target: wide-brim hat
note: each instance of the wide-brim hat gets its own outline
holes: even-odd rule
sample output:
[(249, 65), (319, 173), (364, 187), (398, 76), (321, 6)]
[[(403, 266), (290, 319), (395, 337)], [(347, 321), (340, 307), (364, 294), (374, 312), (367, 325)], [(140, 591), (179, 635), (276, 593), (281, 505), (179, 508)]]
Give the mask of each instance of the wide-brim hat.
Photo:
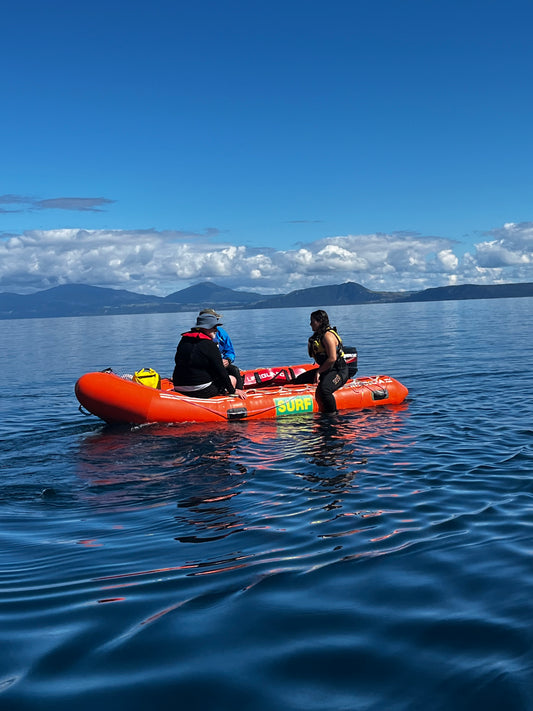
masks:
[(222, 325), (222, 322), (214, 315), (207, 313), (198, 315), (196, 322), (196, 328), (200, 328), (210, 330), (217, 327)]

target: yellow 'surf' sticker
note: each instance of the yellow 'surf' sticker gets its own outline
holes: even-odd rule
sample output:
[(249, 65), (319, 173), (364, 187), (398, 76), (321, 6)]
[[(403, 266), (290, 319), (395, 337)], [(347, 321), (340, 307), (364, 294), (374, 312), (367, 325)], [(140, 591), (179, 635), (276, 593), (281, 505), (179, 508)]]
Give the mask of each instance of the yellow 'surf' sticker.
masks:
[(289, 397), (279, 398), (275, 398), (274, 401), (276, 409), (276, 416), (282, 416), (293, 415), (313, 411), (313, 398), (308, 395), (306, 396)]

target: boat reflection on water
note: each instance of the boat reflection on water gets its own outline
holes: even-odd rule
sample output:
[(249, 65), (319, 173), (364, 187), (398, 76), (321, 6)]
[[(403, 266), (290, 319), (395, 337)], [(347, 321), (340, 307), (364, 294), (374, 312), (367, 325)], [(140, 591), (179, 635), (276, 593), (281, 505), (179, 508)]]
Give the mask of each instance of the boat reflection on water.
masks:
[(236, 473), (241, 477), (246, 471), (237, 461), (233, 465), (234, 436), (229, 428), (190, 426), (180, 427), (179, 438), (176, 428), (169, 426), (118, 427), (103, 426), (101, 430), (88, 436), (81, 442), (77, 462), (77, 476), (87, 484), (83, 493), (85, 499), (98, 508), (114, 508), (121, 511), (167, 505), (188, 495), (204, 498), (215, 491), (219, 494), (233, 484), (227, 474)]
[(84, 492), (95, 505), (141, 508), (177, 502), (179, 507), (227, 501), (241, 492), (247, 481), (253, 479), (256, 484), (261, 471), (274, 475), (279, 486), (288, 485), (287, 473), (310, 483), (320, 482), (323, 487), (335, 490), (347, 482), (378, 453), (400, 453), (408, 444), (402, 434), (408, 413), (408, 404), (340, 414), (332, 418), (319, 414), (275, 420), (126, 427), (106, 426), (82, 439), (77, 464), (77, 475), (88, 484)]
[[(273, 421), (148, 426), (131, 429), (105, 428), (84, 438), (78, 457), (78, 474), (85, 483), (81, 494), (84, 504), (123, 523), (125, 513), (136, 513), (128, 524), (128, 535), (137, 534), (146, 546), (146, 526), (153, 544), (183, 546), (165, 557), (165, 566), (179, 575), (203, 576), (250, 568), (262, 567), (266, 576), (279, 569), (306, 570), (318, 564), (324, 554), (329, 562), (367, 549), (369, 534), (385, 536), (397, 525), (384, 523), (388, 513), (397, 513), (398, 506), (385, 506), (380, 489), (390, 488), (394, 465), (411, 442), (402, 431), (409, 413), (405, 405), (339, 415), (336, 419), (317, 415)], [(310, 541), (333, 539), (331, 549), (308, 551)], [(138, 563), (135, 574), (145, 570), (146, 563)], [(245, 576), (243, 586), (252, 584)], [(149, 562), (146, 570), (156, 569)]]

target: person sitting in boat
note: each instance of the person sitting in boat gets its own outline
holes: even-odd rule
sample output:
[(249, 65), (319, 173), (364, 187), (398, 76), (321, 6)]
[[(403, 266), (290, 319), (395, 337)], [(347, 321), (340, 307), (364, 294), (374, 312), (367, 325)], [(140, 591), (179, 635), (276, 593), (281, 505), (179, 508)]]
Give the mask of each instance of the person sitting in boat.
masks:
[[(235, 352), (233, 344), (227, 331), (219, 326), (216, 333), (214, 340), (220, 351), (224, 365), (230, 375), (236, 377), (236, 387), (242, 390), (244, 381), (240, 370), (235, 364)], [(219, 321), (223, 316), (210, 308), (205, 308), (200, 311), (199, 316), (206, 314), (214, 315)]]
[(318, 310), (311, 313), (310, 324), (313, 334), (308, 341), (308, 351), (319, 367), (310, 370), (297, 377), (295, 383), (317, 383), (316, 396), (321, 406), (322, 411), (333, 415), (337, 411), (335, 398), (333, 393), (347, 382), (349, 375), (349, 370), (344, 355), (341, 338), (337, 332), (336, 328), (330, 325), (328, 314), (322, 310)]
[(241, 387), (237, 387), (236, 377), (229, 374), (224, 366), (221, 354), (214, 340), (217, 330), (221, 323), (216, 316), (207, 313), (198, 316), (196, 324), (189, 332), (183, 333), (175, 354), (175, 366), (172, 378), (175, 390), (192, 397), (207, 398), (225, 394), (236, 395), (243, 400), (246, 396)]

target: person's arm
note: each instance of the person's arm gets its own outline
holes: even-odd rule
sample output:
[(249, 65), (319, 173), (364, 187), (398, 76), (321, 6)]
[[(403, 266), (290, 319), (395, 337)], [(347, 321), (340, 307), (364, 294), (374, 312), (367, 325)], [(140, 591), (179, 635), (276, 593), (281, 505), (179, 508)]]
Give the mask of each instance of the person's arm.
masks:
[(328, 371), (329, 371), (336, 361), (337, 359), (337, 339), (331, 331), (327, 331), (322, 338), (322, 343), (326, 353), (326, 359), (317, 369), (315, 373), (315, 382), (318, 382), (319, 375)]
[(235, 353), (233, 345), (230, 337), (224, 329), (220, 328), (218, 330), (218, 344), (223, 360), (227, 360), (229, 364), (235, 361)]

